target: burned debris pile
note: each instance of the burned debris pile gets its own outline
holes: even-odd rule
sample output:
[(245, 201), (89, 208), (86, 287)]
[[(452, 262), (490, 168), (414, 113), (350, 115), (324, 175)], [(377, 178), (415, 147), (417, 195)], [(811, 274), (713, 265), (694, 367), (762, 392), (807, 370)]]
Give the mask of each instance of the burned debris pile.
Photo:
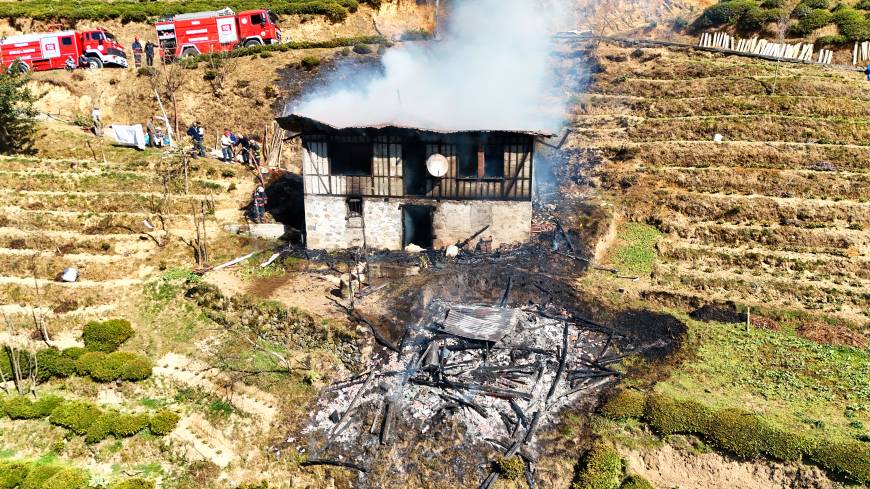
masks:
[(555, 414), (564, 406), (595, 402), (597, 391), (620, 375), (607, 366), (620, 358), (612, 350), (616, 333), (602, 325), (566, 314), (549, 313), (538, 306), (507, 308), (510, 284), (496, 306), (459, 304), (437, 299), (430, 301), (422, 318), (407, 327), (397, 352), (374, 358), (368, 371), (335, 384), (322, 394), (307, 431), (310, 442), (309, 462), (344, 466), (366, 472), (380, 450), (387, 450), (393, 442), (422, 439), (444, 426), (461, 426), (464, 433), (455, 443), (479, 469), (465, 482), (477, 477), (482, 487), (489, 487), (499, 475), (495, 470), (488, 472), (490, 458), (519, 456), (525, 463), (527, 481), (534, 488), (536, 455), (535, 431), (556, 420)]

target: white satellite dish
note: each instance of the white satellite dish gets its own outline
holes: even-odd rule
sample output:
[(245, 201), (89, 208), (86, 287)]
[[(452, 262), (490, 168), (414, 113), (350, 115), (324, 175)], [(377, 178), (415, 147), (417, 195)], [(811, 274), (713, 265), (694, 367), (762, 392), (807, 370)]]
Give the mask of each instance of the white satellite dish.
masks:
[(448, 161), (446, 157), (441, 154), (435, 153), (428, 158), (426, 164), (427, 169), (430, 174), (435, 177), (443, 177), (448, 172)]

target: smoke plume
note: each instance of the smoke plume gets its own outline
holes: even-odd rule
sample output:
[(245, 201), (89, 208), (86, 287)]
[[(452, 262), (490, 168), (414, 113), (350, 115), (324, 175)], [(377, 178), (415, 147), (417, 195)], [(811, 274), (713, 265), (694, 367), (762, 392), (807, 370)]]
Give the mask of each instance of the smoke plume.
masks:
[(451, 13), (443, 41), (407, 44), (389, 49), (382, 59), (383, 71), (374, 77), (352, 77), (341, 82), (334, 82), (304, 98), (292, 112), (340, 127), (394, 125), (453, 130), (497, 129), (508, 130), (555, 130), (561, 121), (562, 112), (556, 77), (551, 65), (551, 37), (558, 21), (565, 21), (554, 5), (565, 2), (522, 0), (459, 0)]

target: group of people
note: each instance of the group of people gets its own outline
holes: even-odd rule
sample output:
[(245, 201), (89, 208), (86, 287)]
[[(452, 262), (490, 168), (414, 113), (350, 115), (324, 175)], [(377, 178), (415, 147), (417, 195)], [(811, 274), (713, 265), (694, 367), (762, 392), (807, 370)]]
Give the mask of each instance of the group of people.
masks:
[[(235, 161), (240, 153), (244, 165), (251, 165), (256, 167), (260, 165), (262, 156), (262, 148), (258, 137), (254, 136), (241, 135), (237, 135), (225, 127), (220, 138), (221, 154), (220, 160), (229, 163)], [(201, 123), (197, 121), (190, 126), (187, 131), (187, 135), (190, 136), (194, 143), (194, 155), (200, 157), (205, 157), (206, 155), (204, 144), (205, 131)]]
[(151, 147), (158, 147), (158, 148), (170, 145), (170, 140), (160, 126), (154, 126), (152, 119), (149, 119), (146, 124), (145, 128), (146, 136), (146, 146)]
[(154, 60), (154, 55), (156, 46), (150, 39), (145, 43), (144, 48), (138, 37), (134, 37), (134, 40), (131, 46), (133, 52), (135, 68), (139, 69), (142, 65), (142, 55), (145, 54), (147, 66), (152, 68)]

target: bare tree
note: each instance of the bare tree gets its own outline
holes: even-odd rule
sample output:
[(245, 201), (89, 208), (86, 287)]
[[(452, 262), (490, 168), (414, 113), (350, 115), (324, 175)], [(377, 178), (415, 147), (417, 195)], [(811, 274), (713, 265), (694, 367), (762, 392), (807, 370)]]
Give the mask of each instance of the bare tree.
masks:
[(195, 236), (189, 240), (182, 239), (184, 243), (193, 249), (197, 267), (204, 268), (208, 266), (209, 260), (206, 226), (207, 228), (207, 215), (213, 211), (213, 205), (204, 199), (199, 201), (191, 203), (191, 215), (195, 229)]
[[(776, 22), (777, 37), (780, 45), (785, 45), (785, 37), (790, 23), (789, 14), (782, 10), (777, 16), (775, 20)], [(771, 96), (775, 95), (778, 78), (779, 69), (781, 62), (781, 58), (777, 58), (773, 85), (770, 94)]]
[(173, 114), (173, 124), (176, 138), (179, 132), (177, 94), (185, 85), (188, 79), (188, 71), (179, 63), (164, 63), (159, 70), (155, 71), (151, 78), (152, 86), (154, 90), (161, 94), (162, 97), (171, 101)]
[(225, 51), (223, 52), (214, 52), (205, 57), (206, 68), (204, 78), (211, 86), (214, 97), (221, 97), (228, 77), (237, 69), (237, 55), (232, 51)]
[[(19, 395), (24, 395), (28, 393), (36, 394), (36, 372), (38, 365), (35, 349), (32, 344), (28, 342), (24, 348), (19, 347), (16, 343), (14, 339), (18, 330), (18, 325), (11, 320), (3, 311), (2, 315), (11, 339), (8, 345), (3, 348), (3, 354), (7, 355), (12, 372), (12, 380), (16, 390)], [(3, 378), (5, 384), (5, 374)]]

